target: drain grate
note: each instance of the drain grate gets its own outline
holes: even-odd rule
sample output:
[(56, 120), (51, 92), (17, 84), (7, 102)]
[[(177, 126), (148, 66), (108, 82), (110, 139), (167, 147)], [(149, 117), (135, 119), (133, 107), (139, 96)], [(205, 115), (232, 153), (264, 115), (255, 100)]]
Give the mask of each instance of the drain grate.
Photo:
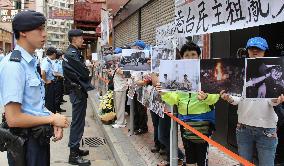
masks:
[(106, 142), (104, 138), (100, 137), (84, 137), (86, 138), (82, 139), (82, 144), (83, 146), (86, 145), (90, 147), (96, 147), (101, 146), (106, 144)]

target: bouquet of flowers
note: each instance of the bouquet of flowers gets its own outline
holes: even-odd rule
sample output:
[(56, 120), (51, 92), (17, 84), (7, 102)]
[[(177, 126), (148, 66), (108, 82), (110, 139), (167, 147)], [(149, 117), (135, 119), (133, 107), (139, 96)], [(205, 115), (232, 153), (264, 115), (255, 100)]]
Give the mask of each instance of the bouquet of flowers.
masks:
[(105, 124), (111, 124), (115, 118), (116, 115), (114, 111), (113, 110), (114, 106), (113, 99), (113, 91), (107, 91), (107, 93), (101, 98), (99, 108), (100, 112), (99, 117), (100, 115), (101, 121)]

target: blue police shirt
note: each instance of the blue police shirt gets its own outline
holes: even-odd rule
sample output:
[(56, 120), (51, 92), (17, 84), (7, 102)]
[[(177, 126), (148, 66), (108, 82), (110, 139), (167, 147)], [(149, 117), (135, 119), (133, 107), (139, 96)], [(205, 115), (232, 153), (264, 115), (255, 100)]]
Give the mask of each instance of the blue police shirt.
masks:
[(58, 72), (59, 74), (63, 76), (63, 69), (62, 64), (62, 60), (56, 60), (54, 63), (54, 72)]
[(54, 71), (52, 61), (49, 57), (45, 57), (42, 62), (41, 65), (41, 70), (44, 70), (46, 74), (46, 79), (49, 80), (54, 80), (55, 78), (53, 74), (53, 69)]
[(20, 50), (22, 58), (20, 62), (9, 61), (11, 54), (7, 55), (0, 63), (0, 101), (3, 103), (0, 105), (6, 105), (11, 102), (21, 103), (22, 112), (25, 113), (36, 116), (47, 116), (51, 114), (45, 109), (44, 101), (45, 93), (44, 86), (39, 74), (36, 69), (37, 63), (36, 58), (30, 54), (25, 50), (21, 47), (17, 45), (14, 50)]

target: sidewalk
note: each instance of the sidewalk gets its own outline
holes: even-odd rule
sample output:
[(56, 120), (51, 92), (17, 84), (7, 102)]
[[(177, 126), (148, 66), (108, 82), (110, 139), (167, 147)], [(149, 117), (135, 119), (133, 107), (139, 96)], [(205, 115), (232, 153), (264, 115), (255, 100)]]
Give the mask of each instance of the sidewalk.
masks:
[[(107, 140), (111, 149), (112, 150), (118, 164), (122, 166), (142, 166), (146, 165), (149, 166), (155, 166), (161, 161), (165, 159), (165, 156), (161, 156), (158, 154), (151, 153), (150, 149), (154, 146), (153, 135), (153, 127), (150, 114), (148, 111), (148, 124), (149, 132), (145, 134), (141, 135), (135, 135), (129, 136), (128, 132), (128, 128), (117, 129), (113, 129), (110, 125), (105, 125), (101, 124), (103, 130), (105, 134)], [(234, 166), (239, 164), (226, 155), (221, 152), (215, 147), (209, 147), (209, 166)], [(89, 95), (89, 98), (95, 114), (97, 116), (97, 112), (99, 103), (99, 96), (96, 91), (92, 91)], [(179, 137), (179, 146), (183, 151), (182, 142), (180, 136)], [(127, 116), (128, 123), (129, 125), (129, 116)]]
[[(86, 121), (85, 129), (83, 138), (84, 137), (92, 138), (98, 142), (94, 142), (98, 145), (94, 147), (92, 147), (88, 146), (86, 140), (84, 146), (81, 148), (90, 150), (90, 155), (86, 156), (86, 158), (91, 160), (91, 162), (92, 166), (117, 166), (116, 162), (110, 149), (108, 145), (106, 144), (102, 145), (104, 142), (100, 140), (105, 140), (103, 132), (101, 131), (100, 124), (99, 124), (97, 119), (94, 119), (95, 115), (94, 117), (92, 109), (92, 108), (89, 101), (88, 103)], [(63, 139), (59, 142), (56, 143), (52, 142), (51, 145), (51, 166), (69, 166), (68, 162), (69, 150), (68, 145), (70, 128), (68, 128), (64, 130), (64, 135)], [(70, 122), (71, 122), (72, 111), (71, 110), (71, 103), (69, 102), (69, 97), (65, 96), (64, 100), (68, 101), (62, 106), (62, 108), (67, 110), (67, 112), (62, 114), (67, 115)], [(8, 166), (6, 157), (6, 153), (1, 153), (0, 151), (0, 166)], [(0, 107), (0, 111), (1, 113), (1, 109)]]

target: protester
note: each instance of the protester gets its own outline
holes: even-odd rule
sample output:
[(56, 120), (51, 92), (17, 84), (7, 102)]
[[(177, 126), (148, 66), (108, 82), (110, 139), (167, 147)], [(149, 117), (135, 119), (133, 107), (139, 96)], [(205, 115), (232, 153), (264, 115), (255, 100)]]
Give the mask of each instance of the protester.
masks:
[[(238, 122), (237, 126), (236, 131), (237, 142), (239, 155), (251, 162), (253, 162), (253, 156), (254, 152), (257, 152), (258, 160), (255, 164), (261, 166), (273, 166), (274, 164), (275, 154), (278, 141), (276, 131), (277, 119), (278, 119), (273, 107), (278, 105), (284, 101), (284, 96), (282, 95), (275, 99), (271, 99), (253, 100), (244, 98), (244, 91), (243, 93), (243, 97), (239, 97), (228, 95), (224, 90), (220, 92), (221, 98), (233, 105), (238, 105)], [(255, 37), (248, 40), (246, 47), (248, 51), (248, 56), (251, 58), (257, 58), (264, 57), (266, 52), (268, 51), (268, 45), (266, 40), (260, 37)]]

